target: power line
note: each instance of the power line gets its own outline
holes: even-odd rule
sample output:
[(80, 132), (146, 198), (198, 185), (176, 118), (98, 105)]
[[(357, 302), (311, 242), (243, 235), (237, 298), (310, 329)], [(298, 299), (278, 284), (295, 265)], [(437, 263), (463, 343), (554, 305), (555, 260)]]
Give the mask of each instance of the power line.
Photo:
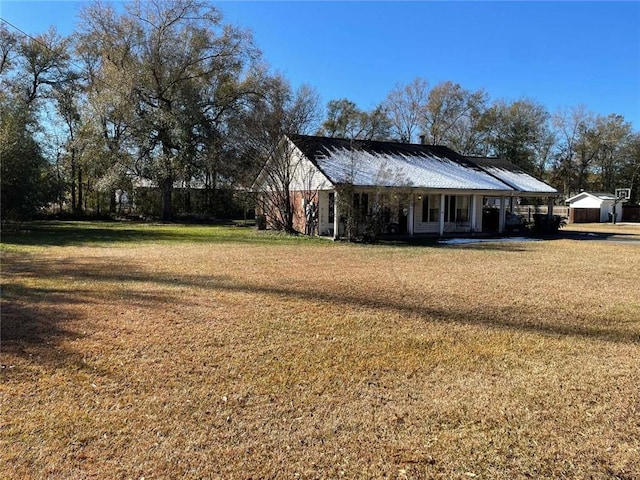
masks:
[(53, 50), (50, 47), (43, 42), (38, 39), (39, 38), (34, 37), (18, 27), (4, 18), (0, 17), (0, 20), (8, 25), (25, 36), (43, 46), (49, 50)]
[[(10, 22), (4, 18), (0, 17), (0, 21), (8, 25), (19, 33), (42, 46), (52, 53), (56, 53), (53, 48), (49, 45), (37, 38), (26, 32), (14, 24)], [(91, 76), (91, 73), (86, 67), (79, 65), (72, 60), (72, 55), (69, 58), (68, 64), (74, 67), (80, 71), (90, 76)], [(111, 86), (102, 79), (98, 79), (100, 82), (108, 87)]]

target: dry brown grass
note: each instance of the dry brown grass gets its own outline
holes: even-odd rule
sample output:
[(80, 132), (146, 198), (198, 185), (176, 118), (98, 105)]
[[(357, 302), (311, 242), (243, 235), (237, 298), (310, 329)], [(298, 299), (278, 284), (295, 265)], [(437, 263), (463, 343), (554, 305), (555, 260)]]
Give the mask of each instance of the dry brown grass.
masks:
[(563, 228), (562, 232), (568, 231), (569, 232), (587, 232), (602, 233), (616, 235), (631, 235), (640, 237), (640, 223), (623, 223), (625, 222), (615, 224), (605, 223), (570, 224)]
[(255, 478), (640, 478), (640, 246), (564, 240), (446, 247), (403, 247), (359, 246), (310, 241), (293, 244), (276, 240), (266, 243), (145, 243), (102, 246), (10, 247), (2, 258), (2, 382), (0, 386), (0, 476), (6, 478)]

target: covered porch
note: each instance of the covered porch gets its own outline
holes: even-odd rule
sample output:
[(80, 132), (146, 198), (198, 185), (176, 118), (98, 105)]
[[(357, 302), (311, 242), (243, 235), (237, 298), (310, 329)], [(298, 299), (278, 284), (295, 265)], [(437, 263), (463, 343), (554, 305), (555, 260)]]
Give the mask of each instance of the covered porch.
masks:
[[(437, 191), (417, 188), (408, 190), (407, 188), (378, 190), (362, 188), (347, 193), (334, 190), (319, 192), (318, 231), (320, 235), (341, 238), (349, 231), (351, 235), (361, 234), (369, 228), (377, 228), (377, 232), (382, 235), (429, 236), (443, 236), (493, 234), (506, 234), (510, 229), (510, 219), (517, 217), (514, 213), (520, 195), (515, 196), (513, 191), (505, 192), (487, 191), (443, 190)], [(554, 196), (545, 195), (548, 209), (547, 218), (553, 219), (553, 204)]]

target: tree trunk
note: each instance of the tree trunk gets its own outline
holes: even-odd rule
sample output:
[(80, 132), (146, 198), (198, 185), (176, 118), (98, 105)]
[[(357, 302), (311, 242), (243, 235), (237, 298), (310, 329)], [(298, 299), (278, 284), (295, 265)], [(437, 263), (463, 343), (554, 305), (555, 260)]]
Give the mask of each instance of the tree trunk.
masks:
[(117, 205), (116, 202), (116, 194), (115, 190), (110, 190), (110, 205), (109, 210), (111, 214), (115, 214)]
[(188, 187), (185, 190), (185, 198), (184, 203), (185, 211), (187, 214), (191, 214), (192, 212), (191, 193), (191, 189), (192, 188)]
[(71, 167), (71, 208), (73, 213), (77, 212), (77, 208), (76, 185), (76, 172), (75, 165), (72, 158)]
[(171, 178), (165, 178), (162, 182), (162, 199), (163, 203), (162, 214), (162, 221), (170, 221), (172, 218), (172, 193), (173, 183)]
[(81, 214), (83, 210), (83, 197), (82, 180), (83, 182), (82, 168), (78, 166), (77, 175), (78, 183), (77, 198), (76, 213)]
[(291, 196), (288, 188), (285, 192), (285, 199), (286, 197), (285, 206), (285, 215), (284, 221), (285, 225), (284, 225), (286, 233), (296, 233), (296, 232), (293, 226), (293, 218), (294, 214)]

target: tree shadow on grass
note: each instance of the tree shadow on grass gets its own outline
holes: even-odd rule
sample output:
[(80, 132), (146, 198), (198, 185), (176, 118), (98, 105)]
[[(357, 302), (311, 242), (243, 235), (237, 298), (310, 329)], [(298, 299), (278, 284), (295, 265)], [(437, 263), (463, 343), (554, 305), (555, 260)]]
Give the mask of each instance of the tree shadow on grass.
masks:
[[(290, 288), (291, 287), (267, 287), (259, 285), (215, 282), (213, 288), (236, 292), (261, 294), (286, 298), (293, 298), (314, 302), (320, 301), (336, 306), (342, 305), (347, 309), (354, 306), (386, 311), (392, 314), (400, 313), (422, 317), (427, 321), (446, 324), (475, 325), (507, 330), (549, 335), (592, 339), (609, 342), (629, 344), (640, 344), (640, 333), (592, 325), (580, 325), (558, 322), (532, 321), (520, 318), (522, 313), (516, 307), (503, 306), (493, 311), (479, 313), (459, 302), (453, 302), (448, 309), (399, 302), (386, 298), (373, 298), (342, 293), (316, 291)], [(186, 286), (193, 286), (193, 279), (181, 278), (180, 280)]]
[[(427, 305), (416, 299), (394, 296), (393, 290), (384, 296), (375, 296), (363, 288), (361, 294), (348, 293), (337, 288), (329, 290), (309, 290), (306, 286), (278, 284), (256, 284), (250, 280), (213, 275), (180, 275), (150, 272), (143, 265), (127, 264), (116, 269), (105, 259), (84, 259), (74, 262), (56, 262), (22, 256), (11, 264), (13, 268), (40, 278), (62, 281), (69, 278), (89, 282), (98, 286), (108, 284), (121, 286), (120, 293), (108, 293), (89, 290), (75, 291), (47, 290), (11, 285), (3, 291), (3, 339), (13, 342), (41, 343), (50, 339), (70, 335), (62, 326), (71, 313), (62, 306), (80, 302), (112, 302), (122, 309), (132, 305), (156, 306), (160, 304), (180, 304), (187, 301), (179, 292), (185, 288), (197, 288), (206, 292), (219, 291), (265, 295), (277, 298), (306, 301), (373, 309), (421, 317), (430, 322), (478, 325), (507, 330), (591, 339), (612, 342), (635, 344), (640, 343), (640, 336), (637, 332), (595, 324), (568, 323), (564, 318), (556, 322), (538, 319), (533, 315), (523, 315), (522, 307), (504, 305), (488, 310), (479, 311), (472, 306), (459, 301), (452, 294), (450, 305), (445, 308)], [(136, 287), (136, 282), (145, 282), (162, 288), (151, 294)], [(47, 298), (47, 309), (37, 308), (43, 298)], [(18, 325), (17, 317), (27, 320)]]
[[(140, 272), (129, 275), (117, 275), (113, 265), (108, 261), (84, 257), (75, 261), (60, 261), (43, 258), (29, 253), (3, 255), (2, 289), (0, 313), (0, 351), (6, 355), (12, 355), (56, 367), (71, 363), (81, 368), (88, 368), (81, 355), (65, 346), (71, 341), (90, 335), (95, 328), (90, 317), (78, 307), (103, 306), (110, 303), (114, 305), (113, 316), (124, 312), (132, 306), (159, 305), (175, 298), (162, 294), (156, 294), (134, 289), (125, 290), (132, 280), (142, 281), (151, 278), (149, 273)], [(67, 283), (79, 280), (96, 281), (95, 285), (71, 289)], [(106, 291), (100, 290), (101, 282), (114, 283), (122, 287)], [(6, 361), (3, 357), (3, 368)]]
[[(86, 258), (76, 261), (44, 260), (31, 255), (16, 255), (10, 257), (4, 273), (2, 303), (2, 349), (24, 357), (36, 348), (43, 362), (58, 365), (62, 364), (76, 353), (60, 348), (60, 340), (83, 335), (66, 327), (71, 321), (77, 326), (79, 320), (90, 322), (90, 318), (80, 319), (73, 308), (74, 304), (97, 303), (103, 307), (111, 301), (113, 308), (125, 309), (132, 305), (142, 305), (161, 310), (163, 305), (191, 306), (194, 296), (185, 297), (183, 289), (198, 289), (209, 298), (219, 291), (272, 297), (276, 301), (293, 299), (305, 302), (323, 302), (334, 307), (344, 307), (344, 311), (357, 307), (422, 318), (427, 322), (436, 322), (442, 324), (475, 325), (504, 330), (563, 337), (571, 337), (623, 344), (640, 344), (640, 334), (636, 331), (594, 324), (580, 324), (569, 318), (562, 318), (551, 309), (548, 318), (523, 315), (522, 309), (506, 305), (480, 311), (457, 300), (450, 293), (451, 303), (447, 308), (425, 304), (422, 298), (412, 297), (406, 298), (394, 297), (394, 293), (373, 295), (365, 286), (351, 294), (339, 288), (313, 290), (303, 285), (267, 284), (252, 282), (250, 278), (243, 279), (212, 275), (191, 275), (151, 272), (142, 264), (131, 263), (114, 268), (107, 258)], [(19, 281), (12, 281), (12, 273), (18, 273), (20, 278), (31, 277), (47, 280), (51, 284), (60, 284), (70, 279), (95, 285), (100, 291), (87, 288), (78, 289), (30, 287)], [(153, 293), (135, 284), (140, 282), (147, 284)]]
[(68, 307), (63, 303), (58, 306), (44, 305), (43, 298), (55, 294), (47, 289), (31, 288), (17, 285), (5, 286), (2, 292), (0, 331), (1, 350), (4, 355), (12, 354), (47, 364), (60, 365), (66, 363), (69, 359), (70, 353), (58, 345), (62, 339), (71, 339), (80, 337), (78, 333), (66, 328), (64, 325), (76, 317)]
[(545, 240), (564, 240), (591, 241), (596, 241), (622, 243), (636, 245), (640, 246), (640, 234), (613, 232), (590, 232), (568, 231), (561, 230), (555, 234), (544, 237)]
[(115, 222), (93, 222), (89, 224), (85, 222), (31, 222), (10, 228), (3, 227), (2, 238), (2, 243), (13, 245), (44, 246), (63, 246), (82, 245), (100, 243), (128, 243), (170, 239), (173, 236), (149, 229), (145, 230), (141, 228), (127, 228)]
[(171, 243), (231, 243), (247, 244), (298, 243), (311, 240), (319, 243), (319, 240), (301, 236), (287, 236), (272, 232), (259, 232), (252, 228), (240, 228), (236, 226), (222, 225), (160, 224), (109, 221), (99, 222), (91, 222), (36, 221), (15, 225), (10, 228), (3, 226), (2, 243), (9, 245), (36, 246), (107, 246), (124, 243), (139, 244), (156, 242)]

